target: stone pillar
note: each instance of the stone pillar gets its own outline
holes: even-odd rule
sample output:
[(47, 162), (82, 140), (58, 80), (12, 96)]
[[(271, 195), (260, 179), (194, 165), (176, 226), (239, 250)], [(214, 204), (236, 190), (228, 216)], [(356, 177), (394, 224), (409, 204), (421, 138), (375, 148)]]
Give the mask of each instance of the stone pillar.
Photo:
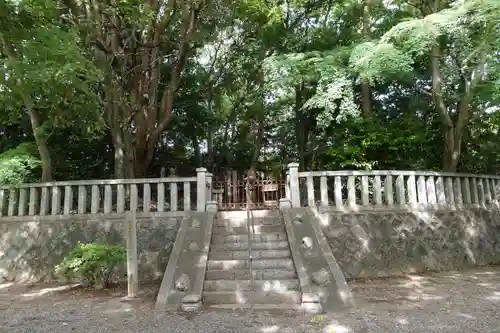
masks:
[(200, 212), (204, 212), (206, 208), (207, 198), (206, 194), (207, 190), (207, 169), (205, 168), (198, 168), (196, 169), (197, 175), (197, 211)]
[(137, 226), (136, 211), (131, 211), (127, 213), (126, 223), (127, 223), (125, 232), (126, 236), (127, 262), (128, 295), (125, 299), (133, 299), (137, 297), (138, 293), (138, 266), (137, 243)]
[(298, 170), (299, 164), (297, 163), (291, 163), (288, 165), (289, 169), (289, 177), (290, 181), (289, 183), (290, 193), (290, 197), (291, 205), (293, 208), (300, 207), (300, 201), (299, 180)]

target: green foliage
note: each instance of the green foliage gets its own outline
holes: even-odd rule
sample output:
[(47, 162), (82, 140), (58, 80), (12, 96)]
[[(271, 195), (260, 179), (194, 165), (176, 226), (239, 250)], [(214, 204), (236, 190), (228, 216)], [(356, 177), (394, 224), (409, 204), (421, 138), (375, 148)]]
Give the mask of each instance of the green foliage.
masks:
[(0, 185), (13, 185), (30, 182), (36, 179), (34, 172), (37, 168), (41, 166), (41, 162), (38, 158), (38, 153), (35, 143), (25, 142), (14, 148), (8, 150), (0, 155)]
[(360, 78), (367, 78), (372, 84), (376, 81), (382, 82), (387, 78), (398, 74), (412, 71), (413, 60), (408, 54), (396, 49), (392, 44), (380, 42), (382, 43), (365, 42), (358, 45), (353, 49), (350, 60), (350, 68), (354, 73), (359, 74)]
[[(197, 166), (209, 167), (215, 174), (228, 167), (245, 171), (253, 161), (260, 167), (276, 170), (292, 161), (299, 161), (304, 169), (439, 169), (442, 163), (443, 126), (434, 101), (430, 61), (432, 46), (438, 46), (443, 99), (451, 119), (457, 121), (456, 107), (467, 90), (471, 91), (467, 123), (464, 130), (459, 171), (496, 173), (500, 171), (498, 142), (500, 99), (499, 20), (500, 0), (441, 1), (437, 10), (423, 1), (370, 1), (368, 31), (364, 30), (363, 1), (290, 0), (284, 5), (282, 0), (195, 1), (201, 5), (194, 35), (188, 45), (188, 58), (174, 97), (173, 117), (158, 143), (149, 142), (150, 133), (166, 115), (158, 112), (162, 93), (174, 73), (183, 39), (181, 22), (190, 2), (176, 7), (163, 32), (154, 40), (154, 25), (159, 23), (155, 6), (169, 7), (174, 1), (114, 0), (94, 6), (102, 15), (85, 15), (87, 9), (81, 1), (9, 0), (0, 2), (0, 44), (10, 46), (14, 55), (7, 56), (4, 47), (0, 59), (0, 152), (34, 140), (23, 97), (29, 96), (41, 118), (37, 131), (47, 138), (55, 179), (108, 178), (113, 174), (115, 157), (112, 137), (113, 123), (124, 128), (122, 142), (128, 158), (137, 161), (144, 159), (141, 151), (132, 151), (137, 144), (154, 145), (154, 160), (147, 176), (158, 176), (162, 167), (176, 166), (179, 172), (190, 176)], [(35, 180), (33, 173), (39, 169), (36, 149), (30, 145), (30, 152), (17, 148), (2, 154), (0, 179), (4, 184)], [(369, 91), (370, 113), (360, 112), (364, 107), (367, 87)], [(118, 37), (118, 46), (113, 52), (108, 45), (114, 37)], [(152, 69), (159, 60), (162, 64), (157, 77)], [(484, 60), (486, 70), (473, 80)], [(72, 4), (83, 11), (73, 16)], [(147, 120), (148, 129), (135, 126)]]
[(114, 245), (94, 243), (89, 243), (85, 244), (79, 242), (77, 246), (68, 254), (56, 268), (56, 273), (70, 278), (77, 277), (81, 278), (85, 282), (92, 286), (98, 284), (102, 284), (105, 288), (111, 283), (116, 267), (122, 264), (126, 261), (126, 251), (124, 247), (119, 245)]

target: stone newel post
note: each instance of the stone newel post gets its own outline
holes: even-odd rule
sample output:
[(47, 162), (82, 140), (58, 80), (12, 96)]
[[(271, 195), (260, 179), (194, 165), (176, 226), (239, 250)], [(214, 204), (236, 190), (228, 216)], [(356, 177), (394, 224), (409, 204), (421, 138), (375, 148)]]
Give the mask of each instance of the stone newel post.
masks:
[(207, 169), (205, 168), (198, 168), (196, 169), (197, 175), (197, 211), (200, 212), (204, 212), (206, 207), (207, 199), (206, 192), (207, 194)]
[(300, 207), (300, 202), (299, 181), (298, 170), (299, 164), (297, 163), (290, 163), (289, 165), (288, 163), (289, 171), (289, 189), (291, 205), (293, 208)]

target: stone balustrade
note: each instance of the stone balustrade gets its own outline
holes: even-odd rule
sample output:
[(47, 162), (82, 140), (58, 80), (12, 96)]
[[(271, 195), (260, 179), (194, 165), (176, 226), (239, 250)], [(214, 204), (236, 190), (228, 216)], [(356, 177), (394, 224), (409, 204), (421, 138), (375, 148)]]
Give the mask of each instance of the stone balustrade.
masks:
[(0, 187), (0, 217), (29, 216), (88, 214), (119, 214), (127, 211), (154, 212), (196, 211), (205, 211), (206, 203), (211, 200), (211, 189), (212, 175), (204, 168), (198, 168), (196, 177), (170, 177), (146, 179), (125, 179), (103, 180), (70, 181), (27, 184)]
[(289, 188), (287, 192), (293, 207), (307, 206), (328, 207), (341, 211), (351, 211), (395, 207), (417, 208), (422, 207), (455, 207), (463, 205), (487, 205), (496, 203), (500, 195), (500, 176), (451, 173), (411, 171), (322, 171), (298, 172), (298, 163), (289, 164), (288, 181)]

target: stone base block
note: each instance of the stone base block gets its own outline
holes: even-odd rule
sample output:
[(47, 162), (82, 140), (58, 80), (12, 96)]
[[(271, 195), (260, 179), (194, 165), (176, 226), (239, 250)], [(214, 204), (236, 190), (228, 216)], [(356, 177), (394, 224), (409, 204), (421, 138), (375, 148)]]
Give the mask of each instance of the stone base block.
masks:
[(317, 294), (313, 293), (303, 293), (302, 296), (302, 301), (301, 306), (302, 310), (308, 313), (313, 314), (319, 314), (323, 313), (323, 308), (321, 304), (320, 298)]
[(192, 312), (197, 311), (202, 308), (200, 307), (202, 306), (201, 295), (198, 295), (193, 294), (185, 296), (182, 300), (181, 309), (186, 312)]

